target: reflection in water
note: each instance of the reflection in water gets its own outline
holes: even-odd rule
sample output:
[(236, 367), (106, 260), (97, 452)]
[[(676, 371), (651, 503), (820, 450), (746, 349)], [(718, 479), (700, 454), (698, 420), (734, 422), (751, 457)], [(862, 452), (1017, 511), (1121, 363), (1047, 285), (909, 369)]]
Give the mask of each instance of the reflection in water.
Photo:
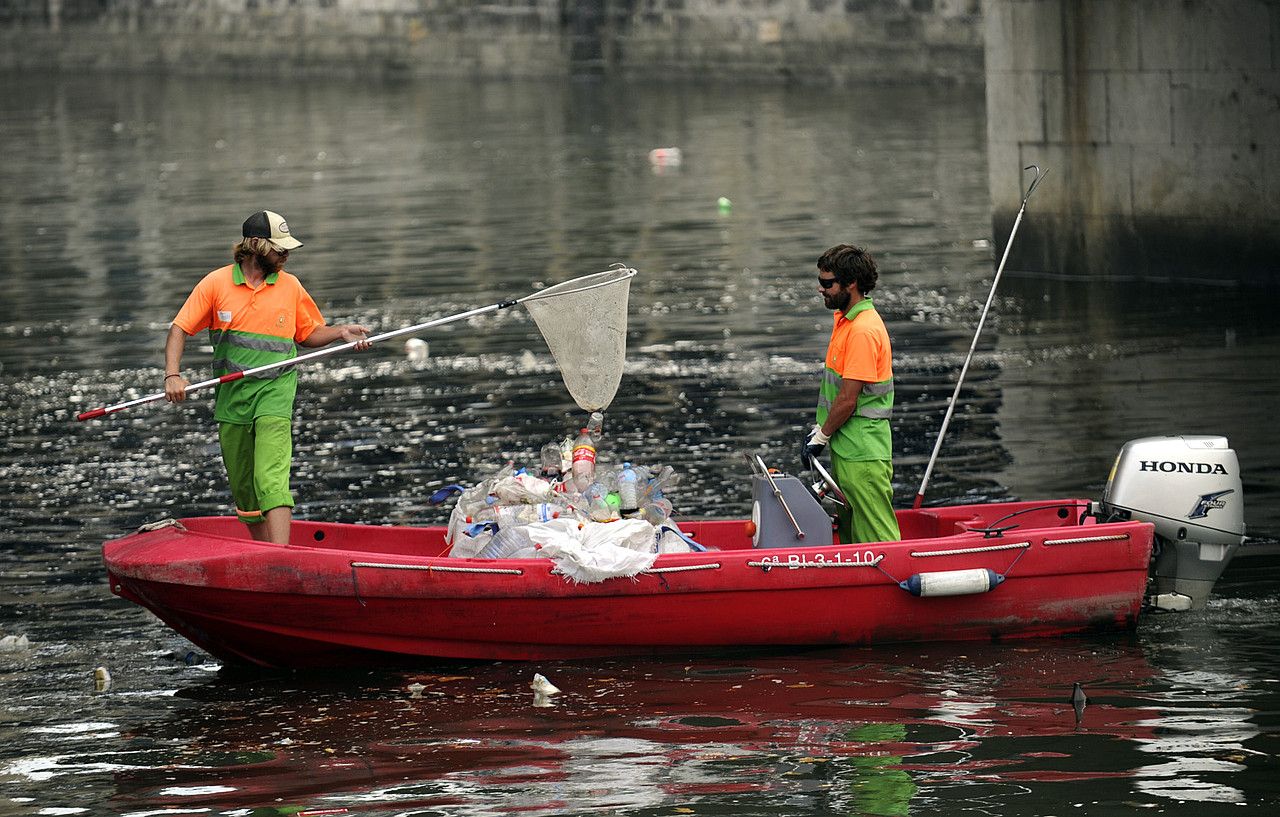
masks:
[[(641, 270), (632, 290), (627, 370), (607, 417), (602, 459), (668, 462), (683, 475), (676, 510), (688, 516), (742, 515), (749, 499), (741, 450), (792, 469), (796, 441), (811, 414), (829, 319), (815, 293), (813, 258), (836, 241), (864, 241), (881, 260), (877, 302), (895, 339), (898, 501), (914, 494), (992, 274), (982, 97), (956, 91), (488, 84), (308, 85), (273, 100), (270, 127), (239, 128), (244, 85), (222, 81), (0, 77), (0, 323), (1, 634), (27, 634), (29, 650), (0, 654), (0, 793), (18, 813), (284, 810), (297, 804), (378, 813), (482, 814), (521, 808), (537, 813), (906, 814), (1110, 812), (1198, 799), (1197, 815), (1265, 809), (1273, 793), (1277, 607), (1274, 565), (1233, 567), (1204, 616), (1144, 621), (1137, 645), (1091, 640), (538, 667), (466, 665), (385, 675), (237, 680), (185, 659), (191, 648), (142, 611), (109, 597), (99, 562), (99, 542), (159, 517), (227, 511), (208, 399), (75, 425), (76, 411), (157, 390), (163, 332), (195, 279), (224, 261), (244, 214), (264, 206), (285, 213), (307, 245), (291, 262), (332, 321), (356, 320), (382, 330), (441, 317), (624, 261)], [(1244, 468), (1251, 531), (1280, 529), (1280, 449), (1268, 416), (1279, 395), (1275, 296), (1007, 275), (930, 487), (930, 499), (1097, 494), (1120, 443), (1170, 431), (1230, 436)], [(509, 459), (533, 463), (540, 446), (582, 422), (533, 323), (515, 309), (431, 333), (427, 360), (406, 360), (398, 345), (303, 371), (295, 472), (302, 517), (380, 523), (444, 521), (424, 497)], [(566, 691), (550, 708), (532, 708), (526, 684), (535, 669)], [(647, 151), (679, 145), (682, 165), (653, 173)], [(1078, 726), (1068, 696), (1078, 680), (1091, 698)], [(94, 696), (92, 669), (108, 666), (114, 689)], [(192, 343), (190, 364), (208, 363)]]
[[(1244, 774), (1261, 753), (1243, 747), (1258, 731), (1202, 740), (1179, 740), (1191, 719), (1179, 701), (1186, 679), (1160, 677), (1138, 645), (1073, 642), (1027, 642), (1015, 648), (977, 645), (928, 647), (925, 655), (865, 650), (825, 651), (783, 658), (755, 657), (736, 665), (693, 658), (689, 663), (548, 666), (566, 695), (551, 709), (533, 708), (525, 691), (529, 669), (516, 665), (463, 666), (390, 674), (210, 681), (180, 690), (172, 716), (122, 732), (112, 723), (72, 723), (58, 731), (79, 734), (70, 753), (11, 764), (7, 774), (50, 783), (89, 773), (111, 773), (112, 807), (123, 813), (182, 806), (224, 811), (273, 803), (374, 812), (445, 808), (468, 815), (518, 811), (547, 814), (692, 808), (713, 813), (944, 814), (977, 807), (1033, 815), (1066, 803), (1180, 800), (1249, 802), (1221, 773)], [(1073, 679), (1083, 679), (1095, 698), (1078, 726), (1068, 698)], [(98, 753), (93, 746), (111, 738), (119, 748)], [(411, 682), (425, 687), (416, 700), (405, 691)], [(1064, 785), (1089, 781), (1088, 795)]]

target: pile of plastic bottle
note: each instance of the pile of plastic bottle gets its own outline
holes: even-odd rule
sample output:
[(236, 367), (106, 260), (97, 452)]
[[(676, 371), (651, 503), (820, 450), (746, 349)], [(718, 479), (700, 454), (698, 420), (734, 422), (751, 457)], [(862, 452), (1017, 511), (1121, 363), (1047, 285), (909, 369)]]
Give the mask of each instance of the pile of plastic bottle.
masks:
[[(597, 468), (597, 454), (603, 435), (603, 415), (596, 411), (577, 435), (546, 443), (541, 450), (541, 463), (536, 475), (510, 462), (471, 488), (452, 487), (461, 492), (451, 516), (447, 536), (451, 556), (483, 558), (525, 558), (535, 556), (537, 547), (524, 528), (529, 525), (557, 519), (572, 520), (581, 524), (613, 522), (619, 520), (643, 520), (655, 530), (667, 529), (680, 537), (678, 529), (671, 521), (672, 504), (665, 495), (678, 483), (678, 476), (670, 466), (652, 468), (624, 461), (619, 468)], [(619, 534), (636, 531), (636, 526), (618, 526)], [(658, 552), (657, 540), (649, 552)]]

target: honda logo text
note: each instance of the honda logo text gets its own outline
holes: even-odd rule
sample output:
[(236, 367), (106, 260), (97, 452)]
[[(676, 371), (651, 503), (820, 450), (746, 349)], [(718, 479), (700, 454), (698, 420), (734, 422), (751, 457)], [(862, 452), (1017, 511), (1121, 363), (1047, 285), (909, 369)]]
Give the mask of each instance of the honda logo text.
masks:
[(1227, 471), (1223, 465), (1215, 463), (1139, 460), (1139, 471), (1148, 472), (1199, 474), (1213, 474), (1228, 475)]

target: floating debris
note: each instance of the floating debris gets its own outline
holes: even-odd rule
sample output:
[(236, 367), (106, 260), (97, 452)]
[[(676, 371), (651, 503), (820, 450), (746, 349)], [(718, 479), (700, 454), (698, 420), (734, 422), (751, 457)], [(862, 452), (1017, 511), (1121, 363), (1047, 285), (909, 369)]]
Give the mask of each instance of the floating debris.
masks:
[(410, 698), (415, 699), (420, 699), (425, 688), (424, 684), (416, 683), (409, 684), (407, 688), (410, 694)]
[(100, 666), (94, 669), (94, 676), (95, 692), (102, 693), (109, 691), (112, 685), (112, 677), (109, 671), (104, 666)]
[(0, 653), (14, 653), (27, 651), (30, 647), (30, 643), (26, 634), (16, 635), (7, 635), (0, 638)]
[(1075, 716), (1076, 723), (1080, 725), (1088, 700), (1088, 698), (1083, 689), (1081, 683), (1075, 682), (1072, 689), (1071, 701)]
[(681, 165), (683, 159), (682, 150), (678, 147), (661, 147), (653, 149), (648, 153), (648, 158), (652, 166), (656, 169), (671, 167), (677, 167)]
[(544, 676), (536, 672), (529, 686), (534, 692), (534, 700), (533, 705), (536, 707), (548, 707), (552, 706), (551, 697), (561, 692), (561, 690), (553, 684)]
[(404, 345), (404, 351), (409, 361), (414, 362), (419, 362), (426, 361), (429, 356), (429, 344), (425, 341), (419, 338), (409, 338)]

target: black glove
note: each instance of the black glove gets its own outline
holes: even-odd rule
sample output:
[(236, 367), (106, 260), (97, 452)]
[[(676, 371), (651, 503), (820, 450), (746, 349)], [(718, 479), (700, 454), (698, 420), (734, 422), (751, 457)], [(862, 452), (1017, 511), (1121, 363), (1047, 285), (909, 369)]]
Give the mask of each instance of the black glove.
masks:
[(816, 427), (809, 433), (804, 442), (802, 448), (801, 462), (803, 466), (807, 467), (812, 460), (817, 457), (825, 450), (829, 437), (821, 432), (821, 427)]

